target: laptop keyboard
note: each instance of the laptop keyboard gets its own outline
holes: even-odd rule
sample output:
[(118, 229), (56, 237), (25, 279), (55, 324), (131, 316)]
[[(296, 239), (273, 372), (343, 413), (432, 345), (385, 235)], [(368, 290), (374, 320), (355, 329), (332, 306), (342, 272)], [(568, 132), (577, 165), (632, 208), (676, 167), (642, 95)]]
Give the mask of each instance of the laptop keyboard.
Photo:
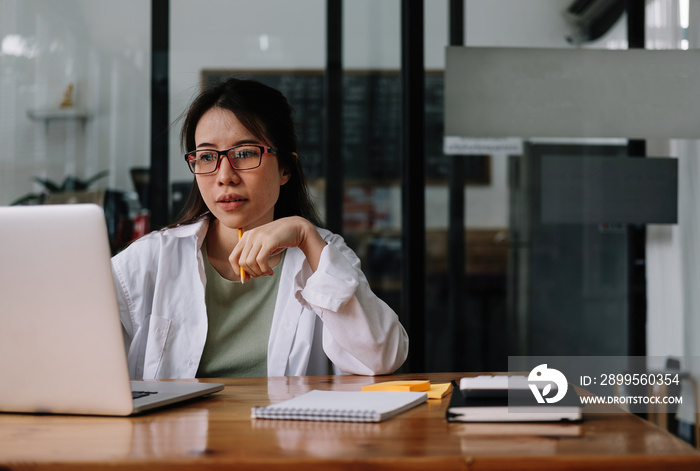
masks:
[(153, 394), (157, 394), (157, 392), (153, 391), (132, 391), (132, 399), (136, 399), (148, 396)]

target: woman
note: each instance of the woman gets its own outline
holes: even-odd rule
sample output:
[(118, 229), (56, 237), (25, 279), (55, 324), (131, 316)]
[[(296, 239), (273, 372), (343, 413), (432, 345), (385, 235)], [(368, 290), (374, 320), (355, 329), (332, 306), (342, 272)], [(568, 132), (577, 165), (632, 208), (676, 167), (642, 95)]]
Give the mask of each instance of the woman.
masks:
[(131, 378), (170, 378), (336, 374), (388, 374), (399, 368), (407, 356), (408, 338), (395, 313), (371, 291), (356, 256), (341, 237), (319, 228), (296, 152), (296, 140), (291, 109), (281, 92), (254, 81), (231, 79), (204, 91), (191, 105), (185, 117), (181, 137), (187, 165), (194, 175), (193, 190), (178, 223), (139, 239), (112, 259)]

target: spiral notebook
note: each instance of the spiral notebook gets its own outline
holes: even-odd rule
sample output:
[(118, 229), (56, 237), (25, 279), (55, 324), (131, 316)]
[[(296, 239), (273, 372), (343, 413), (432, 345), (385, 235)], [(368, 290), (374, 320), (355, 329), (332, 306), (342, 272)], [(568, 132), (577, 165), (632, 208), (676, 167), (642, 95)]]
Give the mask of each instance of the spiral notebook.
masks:
[(354, 422), (381, 422), (418, 405), (426, 401), (428, 395), (424, 392), (348, 391), (333, 391), (313, 390), (292, 399), (268, 406), (252, 408), (251, 417), (259, 419), (273, 419), (296, 420)]

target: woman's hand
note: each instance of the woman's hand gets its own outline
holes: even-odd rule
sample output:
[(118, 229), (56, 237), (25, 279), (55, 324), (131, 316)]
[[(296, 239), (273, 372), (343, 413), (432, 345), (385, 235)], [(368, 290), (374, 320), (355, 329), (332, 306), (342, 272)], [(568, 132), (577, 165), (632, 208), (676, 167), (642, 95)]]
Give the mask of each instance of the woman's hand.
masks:
[(320, 259), (321, 253), (326, 244), (313, 225), (302, 217), (293, 216), (275, 220), (269, 223), (244, 232), (240, 240), (229, 256), (229, 261), (237, 273), (241, 266), (245, 271), (246, 277), (273, 276), (273, 266), (277, 264), (275, 257), (287, 248), (298, 247), (303, 251), (312, 270), (316, 271)]

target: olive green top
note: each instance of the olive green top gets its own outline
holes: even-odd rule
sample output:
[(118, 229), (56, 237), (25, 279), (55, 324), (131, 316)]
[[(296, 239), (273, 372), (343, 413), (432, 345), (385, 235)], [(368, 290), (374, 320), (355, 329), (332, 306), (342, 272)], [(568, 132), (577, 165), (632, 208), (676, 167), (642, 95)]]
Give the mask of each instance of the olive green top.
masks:
[(231, 281), (224, 278), (213, 268), (207, 256), (205, 244), (202, 249), (206, 279), (205, 300), (207, 309), (208, 325), (206, 342), (196, 377), (244, 377), (267, 376), (267, 349), (284, 255), (279, 265), (275, 267), (273, 276), (254, 278), (243, 284), (239, 281)]

